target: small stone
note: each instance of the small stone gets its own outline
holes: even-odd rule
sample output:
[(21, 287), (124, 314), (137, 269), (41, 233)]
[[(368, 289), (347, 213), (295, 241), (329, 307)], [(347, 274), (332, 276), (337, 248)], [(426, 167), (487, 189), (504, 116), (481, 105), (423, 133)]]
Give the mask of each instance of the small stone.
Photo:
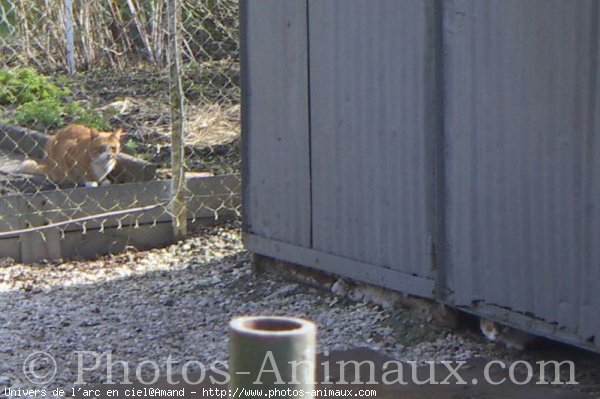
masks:
[(171, 298), (169, 298), (167, 299), (163, 302), (164, 307), (165, 306), (170, 307), (174, 305), (175, 303), (175, 301)]

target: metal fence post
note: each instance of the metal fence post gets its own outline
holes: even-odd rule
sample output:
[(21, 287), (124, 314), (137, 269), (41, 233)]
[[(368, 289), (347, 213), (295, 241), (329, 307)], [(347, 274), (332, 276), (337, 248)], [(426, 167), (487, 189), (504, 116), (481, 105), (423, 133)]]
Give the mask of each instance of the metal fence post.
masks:
[(169, 73), (171, 108), (172, 148), (171, 159), (172, 169), (171, 192), (171, 211), (173, 218), (173, 229), (175, 241), (184, 238), (187, 232), (187, 211), (185, 189), (186, 191), (184, 149), (184, 98), (181, 77), (179, 44), (180, 10), (178, 0), (168, 0), (169, 50)]
[(74, 74), (75, 70), (75, 63), (74, 40), (73, 15), (73, 0), (65, 0), (65, 32), (66, 44), (67, 70), (69, 75)]

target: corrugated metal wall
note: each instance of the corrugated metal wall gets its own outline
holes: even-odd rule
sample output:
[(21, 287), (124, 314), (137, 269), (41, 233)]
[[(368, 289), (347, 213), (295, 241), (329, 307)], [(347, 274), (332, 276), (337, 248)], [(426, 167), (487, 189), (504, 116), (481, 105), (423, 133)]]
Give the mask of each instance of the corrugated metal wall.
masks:
[(446, 101), (444, 133), (448, 152), (446, 162), (449, 288), (454, 292), (451, 298), (456, 304), (469, 306), (478, 301), (528, 313), (575, 333), (583, 340), (600, 339), (600, 213), (600, 160), (598, 68), (599, 18), (597, 0), (486, 0), (458, 0), (444, 3), (444, 74)]
[[(307, 6), (305, 1), (262, 0), (243, 5), (242, 26), (243, 43), (242, 47), (244, 63), (243, 78), (244, 83), (243, 134), (244, 181), (253, 183), (243, 185), (245, 229), (261, 236), (309, 248), (311, 234), (309, 149), (308, 88)], [(247, 138), (251, 131), (251, 139)]]
[(589, 348), (600, 349), (600, 297), (592, 290), (600, 284), (600, 169), (599, 28), (599, 0), (264, 0), (251, 2), (242, 0), (244, 193), (244, 240), (251, 251), (415, 294), (441, 299), (447, 303)]
[[(425, 277), (431, 277), (429, 203), (427, 189), (430, 180), (428, 151), (429, 123), (427, 102), (431, 101), (432, 90), (428, 76), (430, 72), (427, 20), (430, 3), (420, 0), (402, 1), (402, 8), (396, 0), (367, 1), (362, 0), (309, 0), (311, 150), (312, 168), (313, 249)], [(392, 49), (388, 38), (396, 38)]]
[[(435, 86), (427, 77), (432, 66), (431, 34), (428, 30), (432, 1), (402, 1), (403, 7), (399, 9), (397, 0), (371, 2), (363, 0), (293, 1), (242, 1), (242, 29), (244, 108), (243, 112), (244, 202), (245, 244), (256, 252), (306, 264), (380, 285), (425, 296), (431, 295), (433, 290), (430, 250), (432, 216), (427, 212), (432, 196), (432, 177), (428, 172), (431, 122), (428, 110)], [(387, 50), (387, 40), (375, 39), (375, 35), (402, 38), (393, 52)]]

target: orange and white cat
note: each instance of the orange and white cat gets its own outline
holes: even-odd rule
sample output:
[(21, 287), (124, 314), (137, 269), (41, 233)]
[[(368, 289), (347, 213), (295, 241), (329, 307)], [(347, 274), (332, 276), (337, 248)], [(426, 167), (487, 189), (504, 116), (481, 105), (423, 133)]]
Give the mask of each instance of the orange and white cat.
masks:
[(480, 318), (480, 328), (482, 333), (488, 340), (503, 343), (508, 348), (513, 348), (519, 350), (524, 350), (533, 343), (537, 338), (533, 335), (525, 332), (505, 325), (500, 324), (488, 319)]
[(100, 132), (95, 129), (80, 125), (70, 125), (58, 131), (48, 139), (44, 147), (46, 154), (45, 158), (38, 162), (31, 160), (25, 160), (21, 166), (21, 172), (32, 174), (43, 174), (57, 183), (83, 183), (88, 187), (95, 187), (101, 184), (107, 183), (106, 178), (116, 165), (116, 157), (120, 150), (120, 137), (122, 133), (121, 129), (111, 132)]

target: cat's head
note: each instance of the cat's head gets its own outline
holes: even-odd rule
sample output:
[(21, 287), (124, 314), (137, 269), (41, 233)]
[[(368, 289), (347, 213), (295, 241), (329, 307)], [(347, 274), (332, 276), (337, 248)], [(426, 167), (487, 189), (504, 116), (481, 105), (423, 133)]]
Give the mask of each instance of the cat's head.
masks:
[(480, 323), (480, 328), (482, 332), (486, 338), (492, 341), (496, 341), (501, 334), (501, 326), (494, 322), (490, 320), (481, 318)]
[(102, 155), (110, 157), (113, 157), (120, 152), (121, 146), (120, 141), (123, 130), (120, 128), (111, 132), (99, 132), (92, 129), (90, 148), (88, 149), (94, 158)]

